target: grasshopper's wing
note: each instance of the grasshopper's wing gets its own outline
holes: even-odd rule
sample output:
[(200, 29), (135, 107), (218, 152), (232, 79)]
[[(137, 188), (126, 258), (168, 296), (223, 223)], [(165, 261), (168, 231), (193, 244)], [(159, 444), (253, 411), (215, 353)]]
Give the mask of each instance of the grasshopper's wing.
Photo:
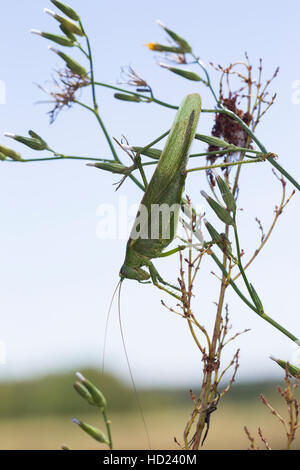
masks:
[[(159, 255), (164, 248), (172, 241), (175, 235), (174, 231), (179, 212), (180, 203), (185, 182), (185, 172), (189, 151), (196, 131), (201, 109), (201, 99), (199, 94), (191, 94), (186, 97), (180, 107), (177, 113), (166, 143), (155, 171), (151, 179), (140, 205), (139, 211), (132, 230), (129, 245), (136, 251), (150, 259), (151, 258)], [(170, 219), (169, 224), (173, 226), (168, 237), (151, 238), (151, 229), (153, 222), (151, 215), (153, 205), (157, 205), (161, 206), (163, 204), (169, 206), (178, 205)], [(140, 238), (135, 237), (138, 232), (142, 235)]]

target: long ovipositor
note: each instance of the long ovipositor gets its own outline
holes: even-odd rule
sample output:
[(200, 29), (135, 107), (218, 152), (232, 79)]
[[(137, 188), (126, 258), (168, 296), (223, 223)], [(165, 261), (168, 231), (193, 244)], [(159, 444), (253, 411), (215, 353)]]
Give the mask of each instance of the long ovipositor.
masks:
[[(177, 113), (164, 148), (161, 154), (158, 164), (146, 190), (140, 205), (127, 246), (125, 261), (120, 272), (121, 278), (129, 278), (139, 280), (149, 279), (149, 274), (142, 270), (140, 266), (148, 266), (152, 279), (153, 266), (150, 259), (161, 256), (163, 250), (171, 243), (175, 236), (182, 195), (184, 189), (186, 174), (186, 166), (191, 145), (194, 138), (201, 110), (201, 100), (200, 95), (195, 93), (187, 96), (183, 101)], [(175, 207), (168, 220), (158, 219), (158, 230), (159, 236), (153, 237), (153, 228), (157, 222), (154, 218), (152, 209), (155, 205), (159, 207), (163, 205), (170, 208)], [(164, 237), (161, 232), (169, 234)], [(137, 237), (137, 233), (142, 235)]]

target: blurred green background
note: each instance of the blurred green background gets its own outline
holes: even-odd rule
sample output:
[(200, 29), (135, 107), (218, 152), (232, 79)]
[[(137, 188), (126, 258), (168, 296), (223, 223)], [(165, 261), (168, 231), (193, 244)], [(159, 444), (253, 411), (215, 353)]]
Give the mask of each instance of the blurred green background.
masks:
[[(73, 449), (100, 449), (105, 447), (90, 438), (71, 421), (73, 416), (103, 429), (102, 417), (96, 408), (90, 406), (73, 390), (72, 385), (75, 380), (75, 375), (72, 371), (23, 381), (6, 382), (0, 383), (0, 449), (59, 449), (64, 442)], [(270, 403), (283, 417), (287, 417), (287, 409), (276, 389), (277, 385), (284, 386), (280, 383), (269, 382), (234, 384), (233, 388), (222, 400), (217, 411), (211, 415), (211, 425), (204, 449), (248, 449), (249, 443), (242, 428), (246, 425), (261, 449), (265, 447), (259, 440), (257, 431), (260, 426), (272, 449), (283, 449), (286, 443), (284, 427), (261, 402), (260, 393), (264, 394)], [(193, 408), (188, 390), (154, 388), (152, 389), (139, 389), (138, 393), (148, 426), (153, 449), (175, 449), (174, 436), (180, 441), (184, 427)], [(112, 430), (115, 449), (147, 449), (147, 439), (136, 398), (131, 386), (110, 375), (105, 375), (102, 380), (100, 373), (93, 368), (80, 371), (104, 392), (108, 401), (108, 416), (112, 423)], [(294, 449), (300, 449), (300, 434), (293, 444)]]

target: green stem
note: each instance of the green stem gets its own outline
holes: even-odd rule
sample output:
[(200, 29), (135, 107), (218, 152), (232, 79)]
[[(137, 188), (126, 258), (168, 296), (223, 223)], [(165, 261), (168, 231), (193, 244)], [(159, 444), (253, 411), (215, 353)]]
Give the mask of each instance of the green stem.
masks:
[(298, 345), (299, 345), (299, 339), (287, 330), (274, 320), (266, 314), (264, 313), (260, 315), (259, 316), (272, 325), (277, 329), (283, 333), (284, 335), (288, 337)]
[(96, 158), (88, 157), (72, 156), (68, 156), (60, 154), (55, 154), (58, 155), (53, 157), (37, 158), (30, 159), (14, 160), (7, 160), (7, 162), (17, 162), (21, 163), (34, 162), (46, 161), (61, 160), (70, 159), (77, 160), (96, 161), (105, 162), (109, 162), (113, 161), (109, 159)]
[[(79, 101), (75, 100), (74, 101), (74, 102), (92, 112), (96, 117), (101, 127), (113, 154), (114, 158), (114, 160), (118, 162), (118, 163), (122, 163), (117, 154), (112, 143), (110, 138), (102, 121), (98, 112), (94, 109), (87, 105)], [(132, 181), (134, 181), (137, 186), (143, 191), (145, 191), (144, 187), (134, 176), (130, 174), (129, 177)]]
[[(102, 120), (98, 111), (98, 105), (96, 99), (96, 95), (94, 75), (94, 71), (92, 53), (89, 39), (85, 32), (83, 25), (81, 21), (79, 21), (80, 26), (84, 35), (86, 39), (88, 51), (88, 56), (90, 64), (91, 72), (91, 84), (92, 88), (93, 108), (90, 107), (78, 101), (75, 103), (79, 104), (92, 112), (96, 117), (97, 121), (98, 121), (107, 141), (115, 161), (121, 163), (120, 159), (119, 159), (111, 139)], [(145, 188), (143, 186), (133, 175), (129, 175), (130, 178), (138, 187), (144, 191)]]
[(109, 447), (112, 451), (113, 447), (112, 437), (111, 433), (110, 422), (107, 418), (106, 412), (104, 408), (102, 411), (102, 412), (104, 420), (106, 427), (108, 437), (109, 441)]
[(79, 42), (77, 45), (77, 46), (80, 51), (84, 54), (87, 59), (89, 59), (89, 54), (84, 50), (80, 44)]
[(245, 160), (241, 161), (218, 164), (207, 166), (198, 167), (186, 170), (186, 173), (203, 170), (208, 170), (214, 168), (221, 168), (239, 165), (251, 163), (259, 162), (263, 161), (259, 158), (255, 158), (250, 160)]
[(173, 109), (178, 109), (178, 106), (172, 105), (163, 101), (159, 100), (152, 95), (151, 97), (135, 92), (125, 89), (100, 82), (94, 82), (94, 85), (109, 88), (113, 90), (122, 92), (135, 96), (142, 98), (143, 98), (149, 102), (155, 102), (155, 103), (168, 108)]
[(94, 108), (95, 112), (99, 111), (98, 110), (98, 107), (96, 99), (96, 95), (94, 81), (94, 75), (93, 60), (92, 55), (89, 38), (88, 37), (86, 34), (82, 23), (80, 19), (79, 22), (82, 32), (84, 35), (86, 39), (88, 51), (88, 58), (90, 63), (91, 71), (91, 79), (92, 93)]
[(170, 130), (168, 130), (153, 141), (148, 144), (139, 151), (139, 155), (140, 154), (146, 150), (150, 148), (165, 137), (169, 134)]
[(255, 306), (251, 304), (248, 300), (242, 293), (237, 286), (234, 281), (233, 281), (229, 278), (228, 280), (228, 275), (227, 270), (226, 270), (221, 262), (213, 252), (211, 250), (211, 256), (221, 270), (224, 276), (225, 274), (227, 281), (233, 288), (237, 294), (249, 308), (251, 308), (257, 314), (257, 310)]
[(192, 53), (192, 55), (196, 62), (204, 72), (206, 77), (207, 85), (211, 92), (219, 108), (220, 107), (222, 106), (216, 95), (212, 86), (211, 83), (210, 77), (206, 68), (202, 62), (201, 61), (199, 57)]
[(148, 187), (148, 182), (144, 171), (143, 169), (143, 165), (141, 164), (141, 160), (140, 155), (137, 155), (135, 159), (135, 162), (142, 178), (145, 189), (146, 191)]
[(93, 113), (98, 121), (104, 134), (106, 139), (108, 143), (115, 160), (119, 162), (120, 162), (111, 140), (108, 133), (100, 116), (98, 112), (93, 108), (77, 100), (74, 100), (74, 102), (83, 107), (87, 109)]
[(284, 335), (288, 337), (297, 344), (299, 344), (299, 339), (270, 317), (264, 313), (262, 314), (258, 313), (257, 308), (250, 303), (247, 299), (241, 292), (234, 282), (230, 279), (228, 279), (228, 274), (226, 270), (223, 265), (214, 253), (211, 250), (211, 255), (214, 260), (221, 270), (223, 274), (227, 277), (227, 282), (232, 286), (235, 291), (244, 302), (250, 308), (257, 314), (266, 321), (271, 324), (277, 329), (283, 333)]
[(255, 300), (254, 295), (244, 270), (243, 267), (241, 259), (240, 248), (238, 233), (236, 223), (236, 217), (234, 214), (234, 221), (235, 223), (233, 227), (234, 231), (236, 245), (237, 253), (237, 263), (241, 274), (250, 296), (255, 305)]

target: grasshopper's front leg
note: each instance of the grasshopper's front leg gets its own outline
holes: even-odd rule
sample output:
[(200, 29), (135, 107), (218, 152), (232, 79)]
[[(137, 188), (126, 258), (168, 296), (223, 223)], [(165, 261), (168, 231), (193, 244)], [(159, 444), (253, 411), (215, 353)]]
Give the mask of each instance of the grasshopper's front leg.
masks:
[(179, 246), (173, 249), (166, 252), (161, 253), (159, 256), (160, 257), (166, 257), (174, 254), (185, 249), (188, 246), (186, 245), (179, 245)]
[(176, 299), (181, 301), (181, 297), (180, 297), (165, 287), (163, 286), (167, 286), (178, 291), (180, 291), (181, 290), (177, 287), (165, 281), (164, 280), (160, 275), (155, 267), (151, 261), (150, 260), (147, 262), (147, 266), (149, 269), (149, 271), (151, 278), (152, 281), (155, 286), (171, 295), (176, 298)]

